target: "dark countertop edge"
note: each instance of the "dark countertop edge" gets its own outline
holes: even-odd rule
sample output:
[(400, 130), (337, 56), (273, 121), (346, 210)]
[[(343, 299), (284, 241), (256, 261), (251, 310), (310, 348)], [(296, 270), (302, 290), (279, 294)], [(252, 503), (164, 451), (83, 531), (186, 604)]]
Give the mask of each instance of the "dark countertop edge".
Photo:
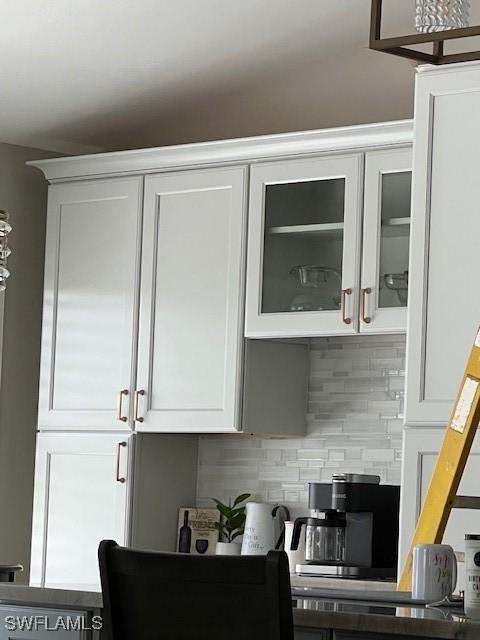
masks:
[(0, 583), (0, 606), (33, 607), (54, 610), (59, 609), (83, 612), (82, 611), (92, 612), (102, 608), (102, 595), (100, 592), (75, 590), (58, 588), (49, 588), (16, 584), (12, 583)]
[(47, 611), (68, 611), (80, 613), (86, 613), (91, 614), (101, 610), (104, 607), (91, 604), (81, 604), (57, 603), (46, 601), (25, 600), (9, 598), (10, 599), (0, 599), (0, 607), (12, 607), (41, 609)]
[(293, 608), (294, 627), (313, 629), (327, 629), (388, 634), (393, 635), (413, 635), (430, 639), (434, 638), (440, 640), (479, 640), (480, 632), (480, 624), (468, 621), (462, 622), (391, 616), (369, 613), (327, 612)]

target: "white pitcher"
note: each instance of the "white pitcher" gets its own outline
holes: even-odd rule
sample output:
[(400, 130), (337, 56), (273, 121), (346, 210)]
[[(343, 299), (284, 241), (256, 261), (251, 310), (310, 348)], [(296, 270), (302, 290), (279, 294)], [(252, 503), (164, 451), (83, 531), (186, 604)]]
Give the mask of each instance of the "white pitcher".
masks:
[(287, 507), (279, 506), (274, 507), (272, 504), (264, 503), (248, 502), (246, 505), (246, 518), (241, 551), (241, 555), (262, 555), (266, 554), (276, 546), (275, 530), (275, 517), (281, 510), (283, 513), (283, 521), (289, 517)]

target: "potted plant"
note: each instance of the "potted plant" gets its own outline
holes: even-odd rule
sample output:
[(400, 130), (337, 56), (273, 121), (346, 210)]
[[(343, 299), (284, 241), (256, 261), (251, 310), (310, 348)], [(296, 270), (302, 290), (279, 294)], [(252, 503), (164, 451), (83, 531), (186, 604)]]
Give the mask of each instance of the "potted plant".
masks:
[(219, 532), (219, 540), (216, 545), (216, 555), (240, 555), (241, 545), (234, 541), (238, 537), (242, 535), (244, 531), (245, 519), (245, 505), (241, 506), (252, 494), (245, 493), (236, 497), (233, 502), (226, 505), (216, 498), (211, 498), (215, 502), (220, 515), (219, 522), (215, 523), (215, 527)]

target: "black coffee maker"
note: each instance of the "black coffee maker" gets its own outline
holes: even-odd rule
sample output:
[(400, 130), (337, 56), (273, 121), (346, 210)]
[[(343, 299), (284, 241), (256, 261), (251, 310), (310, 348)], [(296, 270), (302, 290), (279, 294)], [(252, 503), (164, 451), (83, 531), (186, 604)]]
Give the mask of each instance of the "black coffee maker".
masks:
[(381, 485), (379, 476), (354, 474), (333, 474), (331, 483), (309, 483), (309, 501), (310, 517), (296, 519), (290, 548), (297, 549), (303, 524), (306, 528), (305, 564), (296, 565), (299, 575), (326, 575), (353, 578), (396, 578), (397, 573), (400, 487), (395, 485)]

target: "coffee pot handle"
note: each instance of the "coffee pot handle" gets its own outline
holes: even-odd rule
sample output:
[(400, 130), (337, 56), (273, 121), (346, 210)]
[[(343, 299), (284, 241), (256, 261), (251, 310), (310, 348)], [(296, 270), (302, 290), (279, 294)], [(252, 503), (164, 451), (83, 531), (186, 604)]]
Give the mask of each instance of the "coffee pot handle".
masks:
[(280, 535), (275, 545), (275, 550), (283, 549), (284, 545), (285, 533), (285, 521), (290, 520), (290, 515), (289, 511), (287, 507), (283, 505), (278, 505), (273, 508), (272, 513), (272, 517), (275, 518), (279, 513), (280, 531)]
[(298, 548), (302, 526), (307, 524), (308, 517), (300, 517), (295, 520), (294, 525), (291, 543), (290, 547), (292, 551), (298, 550)]

